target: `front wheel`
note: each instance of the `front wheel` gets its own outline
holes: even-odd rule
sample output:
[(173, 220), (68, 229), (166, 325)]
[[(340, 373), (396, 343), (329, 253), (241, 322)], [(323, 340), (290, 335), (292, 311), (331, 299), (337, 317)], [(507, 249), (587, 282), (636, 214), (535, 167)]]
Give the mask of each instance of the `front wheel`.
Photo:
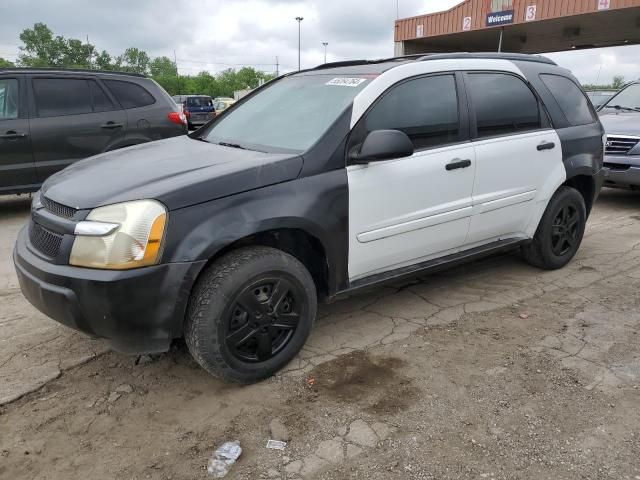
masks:
[(317, 306), (316, 289), (311, 275), (297, 259), (281, 251), (266, 247), (247, 247), (232, 252), (219, 259), (201, 275), (190, 297), (185, 326), (185, 339), (190, 352), (197, 362), (212, 375), (240, 383), (251, 383), (270, 376), (291, 361), (304, 345), (315, 319)]
[(575, 256), (581, 244), (586, 226), (586, 209), (584, 199), (578, 191), (570, 187), (560, 187), (551, 199), (544, 213), (532, 242), (522, 248), (524, 260), (537, 267), (550, 270), (562, 268)]

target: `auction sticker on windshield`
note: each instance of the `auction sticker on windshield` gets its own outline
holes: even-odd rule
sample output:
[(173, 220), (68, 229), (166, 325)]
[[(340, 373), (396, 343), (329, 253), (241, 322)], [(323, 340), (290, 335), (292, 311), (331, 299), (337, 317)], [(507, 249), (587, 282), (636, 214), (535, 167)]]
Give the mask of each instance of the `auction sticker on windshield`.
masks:
[(338, 77), (333, 79), (326, 83), (326, 85), (352, 87), (357, 87), (363, 83), (368, 79), (362, 78), (356, 78)]

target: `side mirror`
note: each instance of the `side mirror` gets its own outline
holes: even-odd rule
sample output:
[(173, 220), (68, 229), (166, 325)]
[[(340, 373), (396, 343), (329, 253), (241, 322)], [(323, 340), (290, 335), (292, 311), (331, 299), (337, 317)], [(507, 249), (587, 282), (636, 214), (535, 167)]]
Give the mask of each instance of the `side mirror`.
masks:
[(405, 133), (398, 130), (376, 130), (369, 133), (361, 145), (353, 149), (349, 156), (352, 163), (357, 164), (366, 164), (371, 162), (388, 160), (412, 156), (414, 152), (414, 147), (409, 137)]

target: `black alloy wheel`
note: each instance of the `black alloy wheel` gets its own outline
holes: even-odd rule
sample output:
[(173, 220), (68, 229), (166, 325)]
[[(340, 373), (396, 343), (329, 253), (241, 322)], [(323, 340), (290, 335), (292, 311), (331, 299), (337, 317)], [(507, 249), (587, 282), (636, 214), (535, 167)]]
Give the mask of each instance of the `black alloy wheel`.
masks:
[(261, 362), (272, 358), (282, 351), (294, 335), (299, 323), (300, 315), (300, 299), (303, 295), (300, 287), (281, 274), (279, 275), (270, 275), (253, 282), (242, 290), (230, 304), (225, 320), (226, 322), (225, 341), (229, 350), (238, 360), (248, 362)]

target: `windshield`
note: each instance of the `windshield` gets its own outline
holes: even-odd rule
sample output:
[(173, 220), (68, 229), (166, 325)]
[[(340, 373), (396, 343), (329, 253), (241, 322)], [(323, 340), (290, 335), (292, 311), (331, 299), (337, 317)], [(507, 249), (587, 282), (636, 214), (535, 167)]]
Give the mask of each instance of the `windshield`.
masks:
[(352, 102), (354, 98), (368, 83), (368, 78), (338, 77), (334, 75), (302, 75), (284, 78), (271, 85), (220, 117), (203, 138), (212, 143), (234, 144), (244, 148), (262, 151), (289, 152), (304, 152), (314, 145)]
[(607, 107), (615, 108), (618, 107), (629, 109), (640, 109), (640, 84), (632, 84), (618, 94), (607, 103)]
[(212, 105), (212, 99), (209, 97), (189, 97), (187, 100), (187, 106), (190, 107), (207, 107)]

